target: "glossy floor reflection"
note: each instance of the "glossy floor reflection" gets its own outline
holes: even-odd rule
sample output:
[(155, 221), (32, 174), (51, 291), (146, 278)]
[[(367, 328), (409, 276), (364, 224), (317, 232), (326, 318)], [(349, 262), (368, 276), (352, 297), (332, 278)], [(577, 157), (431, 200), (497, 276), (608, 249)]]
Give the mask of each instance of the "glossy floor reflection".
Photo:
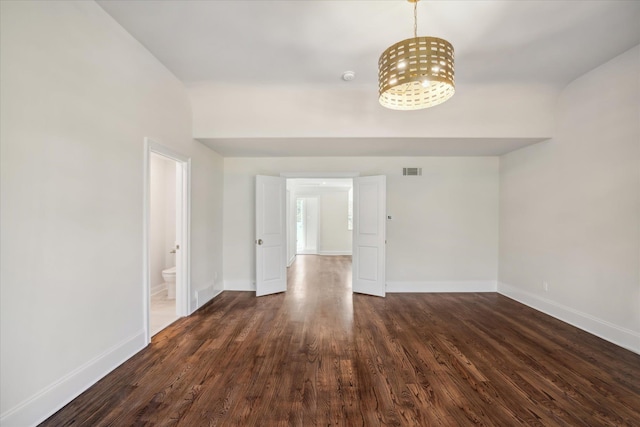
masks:
[(313, 321), (323, 323), (324, 327), (332, 329), (335, 327), (345, 333), (350, 333), (353, 323), (353, 304), (351, 280), (351, 256), (337, 256), (297, 255), (296, 259), (288, 270), (287, 277), (288, 281), (285, 301), (292, 320), (302, 321), (314, 319)]

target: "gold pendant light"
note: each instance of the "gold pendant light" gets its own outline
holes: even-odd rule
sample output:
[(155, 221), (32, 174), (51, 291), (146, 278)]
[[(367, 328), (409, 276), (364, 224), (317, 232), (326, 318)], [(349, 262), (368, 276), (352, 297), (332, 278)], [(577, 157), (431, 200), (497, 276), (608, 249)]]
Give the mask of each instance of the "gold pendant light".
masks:
[(417, 37), (417, 0), (407, 0), (414, 4), (414, 37), (396, 43), (385, 50), (380, 57), (378, 65), (379, 93), (379, 103), (385, 107), (397, 110), (414, 110), (426, 108), (438, 105), (448, 100), (455, 92), (454, 69), (454, 48), (447, 40), (435, 37)]

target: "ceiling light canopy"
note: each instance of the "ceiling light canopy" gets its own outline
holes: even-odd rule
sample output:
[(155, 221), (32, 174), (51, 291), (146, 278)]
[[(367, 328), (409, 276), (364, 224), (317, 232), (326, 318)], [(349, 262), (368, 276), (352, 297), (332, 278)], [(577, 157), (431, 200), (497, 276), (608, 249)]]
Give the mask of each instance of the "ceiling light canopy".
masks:
[(384, 51), (380, 57), (378, 65), (379, 95), (379, 102), (385, 107), (397, 110), (414, 110), (426, 108), (438, 105), (448, 100), (455, 92), (454, 67), (454, 48), (447, 40), (435, 37), (417, 37), (417, 0), (407, 0), (414, 4), (414, 37), (395, 43)]

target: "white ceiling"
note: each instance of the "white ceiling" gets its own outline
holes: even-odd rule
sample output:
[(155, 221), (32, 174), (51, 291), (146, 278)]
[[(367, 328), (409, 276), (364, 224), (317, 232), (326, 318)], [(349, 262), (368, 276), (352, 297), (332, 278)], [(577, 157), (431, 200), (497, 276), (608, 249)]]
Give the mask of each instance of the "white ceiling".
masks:
[[(279, 1), (198, 1), (98, 0), (99, 4), (185, 83), (208, 81), (318, 84), (338, 81), (344, 70), (355, 70), (358, 81), (375, 82), (377, 77), (377, 60), (382, 51), (393, 43), (412, 36), (413, 20), (412, 5), (404, 0), (382, 1), (317, 0)], [(609, 59), (640, 43), (640, 1), (601, 1), (522, 1), (433, 1), (419, 1), (419, 34), (442, 37), (453, 43), (456, 53), (456, 76), (458, 81), (473, 82), (527, 81), (564, 84)]]
[[(413, 5), (404, 0), (351, 1), (347, 0), (250, 1), (98, 0), (100, 6), (138, 40), (186, 85), (205, 82), (236, 85), (301, 88), (364, 85), (377, 92), (377, 61), (381, 52), (391, 44), (412, 36)], [(486, 0), (454, 1), (423, 0), (419, 2), (418, 33), (446, 38), (454, 45), (456, 53), (456, 85), (525, 84), (563, 87), (575, 78), (640, 43), (640, 1), (513, 0), (505, 1)], [(374, 142), (355, 150), (363, 141), (336, 138), (319, 143), (311, 138), (295, 143), (287, 139), (254, 138), (216, 139), (202, 141), (225, 155), (355, 155), (382, 155), (375, 152), (395, 152), (399, 155), (446, 155), (451, 149), (432, 144), (456, 144), (456, 141), (425, 138), (421, 145), (415, 140), (388, 139)], [(496, 155), (532, 143), (521, 138), (519, 142), (504, 149), (505, 141), (467, 141), (462, 155)], [(356, 80), (347, 84), (340, 78), (345, 70), (355, 70)]]

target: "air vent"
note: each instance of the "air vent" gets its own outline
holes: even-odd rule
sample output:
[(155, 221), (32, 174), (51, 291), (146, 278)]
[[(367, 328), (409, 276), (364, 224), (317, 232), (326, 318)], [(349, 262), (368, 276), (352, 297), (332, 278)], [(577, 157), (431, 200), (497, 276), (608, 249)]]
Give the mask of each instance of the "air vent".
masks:
[(421, 176), (422, 174), (422, 168), (411, 167), (409, 168), (403, 168), (403, 175), (406, 176)]

